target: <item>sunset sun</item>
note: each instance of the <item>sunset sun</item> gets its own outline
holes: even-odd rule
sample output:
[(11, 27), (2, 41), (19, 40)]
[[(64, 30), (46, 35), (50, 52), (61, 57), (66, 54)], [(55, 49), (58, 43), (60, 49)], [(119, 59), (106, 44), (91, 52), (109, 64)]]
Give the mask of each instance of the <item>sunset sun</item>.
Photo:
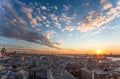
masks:
[(96, 52), (98, 55), (102, 54), (103, 52), (103, 50), (101, 49), (97, 49)]

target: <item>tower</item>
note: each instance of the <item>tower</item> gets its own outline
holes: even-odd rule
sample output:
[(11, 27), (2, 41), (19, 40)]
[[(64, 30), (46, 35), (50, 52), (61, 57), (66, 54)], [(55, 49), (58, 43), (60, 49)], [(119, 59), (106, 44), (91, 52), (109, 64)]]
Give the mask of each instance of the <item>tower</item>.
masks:
[(1, 52), (2, 56), (6, 56), (7, 50), (6, 48), (2, 48)]

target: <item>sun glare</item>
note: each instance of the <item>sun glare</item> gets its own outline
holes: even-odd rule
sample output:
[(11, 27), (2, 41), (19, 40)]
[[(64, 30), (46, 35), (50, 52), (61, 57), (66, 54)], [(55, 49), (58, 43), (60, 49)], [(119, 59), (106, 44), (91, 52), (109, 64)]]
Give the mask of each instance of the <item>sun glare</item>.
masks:
[(96, 52), (98, 55), (102, 54), (103, 50), (101, 49), (97, 49)]

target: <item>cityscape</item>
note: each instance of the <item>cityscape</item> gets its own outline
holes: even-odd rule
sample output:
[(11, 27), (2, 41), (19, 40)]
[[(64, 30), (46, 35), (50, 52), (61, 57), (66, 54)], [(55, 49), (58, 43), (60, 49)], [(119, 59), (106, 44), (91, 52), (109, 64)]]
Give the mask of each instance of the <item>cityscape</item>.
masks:
[(83, 55), (72, 55), (54, 54), (36, 54), (20, 53), (16, 52), (16, 51), (11, 53), (7, 53), (6, 48), (2, 48), (1, 53), (2, 51), (2, 55), (0, 58), (0, 75), (1, 79), (120, 79), (120, 55), (111, 55), (113, 54), (107, 55), (91, 55), (87, 54)]
[(62, 0), (0, 0), (0, 79), (120, 79), (120, 21), (120, 0)]

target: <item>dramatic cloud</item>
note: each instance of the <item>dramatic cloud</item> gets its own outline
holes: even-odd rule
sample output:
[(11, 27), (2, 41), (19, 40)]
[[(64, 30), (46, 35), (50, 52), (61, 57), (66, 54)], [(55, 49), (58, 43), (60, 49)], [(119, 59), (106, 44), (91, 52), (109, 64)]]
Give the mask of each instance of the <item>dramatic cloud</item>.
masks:
[[(18, 14), (14, 9), (11, 4), (7, 3), (9, 2), (5, 2), (1, 5), (9, 9), (10, 10), (6, 11), (11, 13), (8, 15), (0, 14), (0, 21), (2, 21), (2, 23), (0, 26), (0, 36), (6, 37), (9, 38), (13, 38), (23, 40), (30, 42), (36, 43), (39, 44), (50, 47), (54, 48), (58, 48), (60, 47), (56, 47), (55, 44), (55, 43), (50, 42), (50, 40), (43, 35), (37, 32), (32, 31), (32, 29), (27, 27), (23, 22), (25, 22), (26, 24), (27, 20), (26, 22), (24, 19), (22, 23), (20, 19), (21, 18)], [(27, 18), (25, 18), (34, 24), (32, 25), (36, 25), (38, 24), (36, 20), (32, 17), (32, 12), (34, 11), (30, 8), (24, 7), (22, 7), (22, 12), (25, 13)], [(40, 21), (40, 18), (36, 18), (39, 19)], [(2, 20), (1, 19), (2, 17)]]
[(22, 46), (12, 45), (8, 44), (10, 45), (6, 44), (0, 44), (0, 48), (3, 47), (15, 48), (24, 48)]
[[(66, 43), (64, 46), (68, 46), (67, 43), (72, 41), (71, 39), (75, 38), (79, 39), (79, 37), (83, 37), (83, 38), (88, 35), (93, 36), (100, 33), (105, 30), (116, 29), (120, 26), (117, 25), (118, 20), (119, 22), (120, 12), (120, 0), (114, 1), (104, 0), (96, 1), (86, 0), (80, 1), (78, 0), (73, 2), (72, 4), (72, 0), (66, 0), (65, 2), (61, 0), (60, 2), (53, 1), (49, 1), (46, 4), (46, 1), (39, 0), (37, 1), (31, 0), (33, 1), (25, 0), (1, 0), (0, 3), (0, 36), (6, 37), (9, 38), (13, 38), (19, 40), (24, 40), (26, 44), (29, 42), (40, 44), (40, 47), (42, 44), (44, 48), (52, 47), (53, 48), (59, 48), (59, 44), (60, 45), (64, 42), (66, 42)], [(65, 41), (57, 41), (59, 40), (63, 40)], [(113, 27), (111, 26), (110, 25), (110, 24), (114, 26)], [(68, 41), (67, 42), (66, 40), (70, 40)], [(56, 3), (54, 4), (53, 2), (54, 2)]]
[(48, 38), (47, 38), (41, 34), (39, 34), (35, 32), (34, 32), (24, 29), (20, 26), (19, 27), (14, 25), (10, 23), (10, 26), (1, 26), (3, 30), (2, 31), (0, 34), (2, 36), (10, 38), (14, 38), (24, 40), (30, 42), (38, 43), (39, 44), (54, 48), (59, 48), (57, 47), (56, 47), (50, 42)]
[(22, 24), (26, 24), (26, 23), (23, 18), (19, 16), (17, 12), (15, 11), (13, 7), (9, 2), (5, 1), (2, 2), (4, 3), (0, 3), (1, 5), (2, 6), (7, 8), (10, 13), (12, 13), (12, 16), (13, 14), (15, 18)]
[(93, 28), (97, 26), (98, 27), (100, 22), (103, 20), (103, 16), (99, 14), (93, 13), (91, 14), (90, 14), (87, 16), (81, 19), (80, 22), (77, 23), (77, 28), (76, 29), (83, 32), (87, 32), (89, 30), (95, 29)]
[(116, 18), (120, 16), (120, 8), (119, 3), (116, 7), (112, 8), (111, 8), (107, 11), (106, 11), (103, 16), (103, 13), (97, 13), (93, 11), (94, 12), (91, 12), (86, 16), (81, 19), (80, 20), (77, 24), (77, 28), (76, 29), (82, 32), (86, 32), (90, 30), (92, 30), (98, 27), (102, 27), (101, 26), (110, 22)]
[(27, 18), (29, 19), (31, 24), (33, 25), (37, 25), (38, 24), (36, 19), (32, 17), (33, 8), (32, 10), (32, 8), (22, 7), (22, 11), (26, 14)]

